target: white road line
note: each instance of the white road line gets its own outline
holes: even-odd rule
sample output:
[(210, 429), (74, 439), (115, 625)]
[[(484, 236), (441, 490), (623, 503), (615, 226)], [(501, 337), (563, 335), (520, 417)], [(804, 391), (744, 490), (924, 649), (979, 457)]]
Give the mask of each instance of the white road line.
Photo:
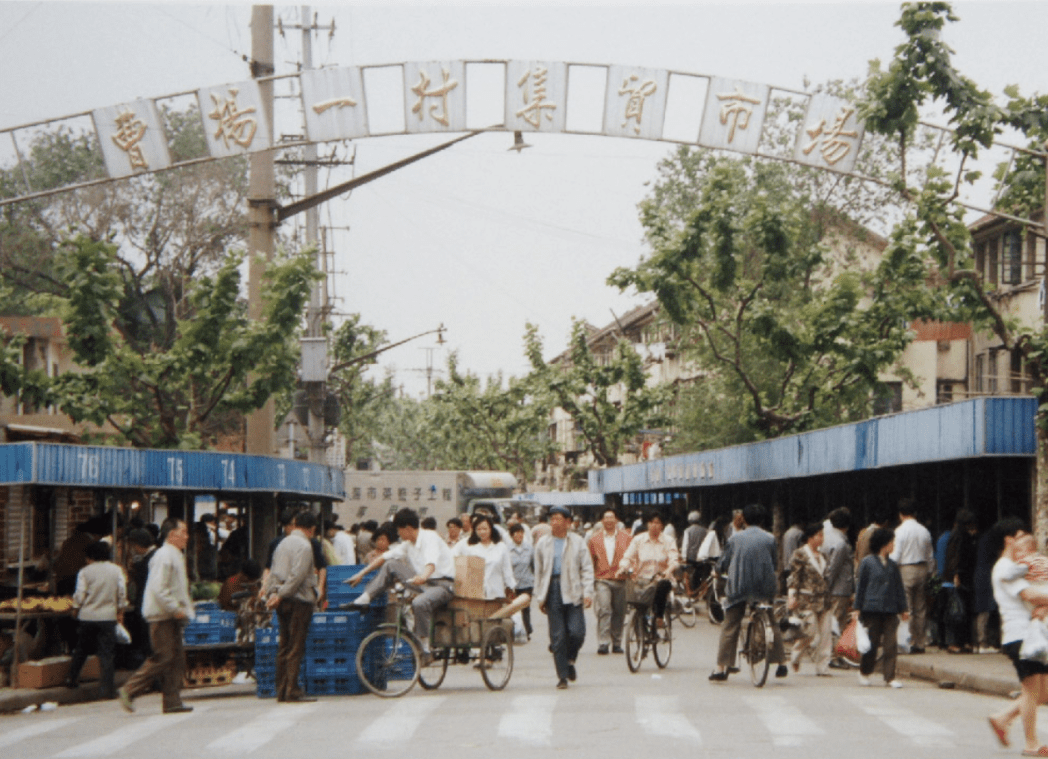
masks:
[(895, 699), (885, 695), (871, 695), (848, 697), (851, 701), (868, 714), (876, 717), (897, 732), (909, 738), (918, 745), (936, 747), (953, 747), (953, 732), (940, 724), (919, 716), (895, 703)]
[(131, 723), (108, 734), (66, 750), (56, 755), (58, 758), (75, 757), (107, 756), (115, 753), (140, 740), (206, 711), (207, 707), (196, 706), (193, 713), (167, 715), (161, 714), (145, 718), (131, 718)]
[(33, 737), (56, 730), (78, 721), (79, 717), (63, 718), (50, 719), (0, 734), (0, 748), (10, 746)]
[(824, 734), (824, 730), (785, 698), (780, 696), (759, 696), (754, 695), (743, 697), (744, 702), (754, 711), (770, 733), (775, 746), (799, 746), (804, 744), (807, 738)]
[(315, 705), (306, 705), (284, 704), (269, 710), (252, 721), (208, 744), (207, 749), (216, 752), (244, 754), (255, 750), (272, 740), (277, 734), (294, 726), (302, 717), (314, 710)]
[(372, 748), (398, 747), (411, 739), (421, 722), (445, 701), (445, 697), (426, 696), (396, 701), (388, 710), (369, 725), (358, 738), (358, 742), (370, 744)]
[(636, 718), (647, 734), (684, 740), (697, 745), (702, 743), (701, 734), (689, 720), (681, 712), (677, 697), (667, 696), (638, 695), (635, 699)]
[(552, 718), (557, 699), (555, 695), (516, 696), (510, 707), (502, 716), (500, 720), (498, 734), (500, 738), (507, 738), (532, 745), (541, 746), (549, 746), (552, 738)]

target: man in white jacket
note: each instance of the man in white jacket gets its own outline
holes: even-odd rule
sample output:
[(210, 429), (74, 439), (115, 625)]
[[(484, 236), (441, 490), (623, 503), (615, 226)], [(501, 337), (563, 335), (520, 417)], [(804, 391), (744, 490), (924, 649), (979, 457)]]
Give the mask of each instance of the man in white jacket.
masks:
[(143, 602), (142, 615), (150, 625), (150, 637), (153, 653), (118, 692), (121, 705), (128, 713), (134, 710), (133, 701), (136, 696), (147, 691), (155, 680), (159, 679), (162, 687), (164, 713), (180, 713), (192, 711), (192, 707), (183, 704), (180, 695), (185, 669), (185, 654), (183, 644), (183, 628), (194, 616), (183, 552), (188, 541), (188, 529), (184, 520), (167, 519), (160, 528), (163, 543), (150, 560), (148, 577)]
[(589, 551), (582, 537), (570, 531), (571, 512), (563, 506), (553, 506), (549, 513), (550, 534), (540, 538), (535, 547), (535, 597), (541, 610), (548, 618), (550, 644), (558, 678), (557, 689), (566, 689), (569, 681), (576, 680), (575, 660), (585, 640), (585, 619), (583, 609), (591, 607), (594, 594), (594, 570)]

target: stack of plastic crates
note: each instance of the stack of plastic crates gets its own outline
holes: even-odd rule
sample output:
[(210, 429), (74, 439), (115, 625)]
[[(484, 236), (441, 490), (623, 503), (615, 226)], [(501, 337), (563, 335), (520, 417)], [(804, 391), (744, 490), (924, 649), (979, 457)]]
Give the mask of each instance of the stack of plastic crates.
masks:
[[(257, 685), (257, 694), (259, 698), (271, 698), (276, 696), (276, 685), (275, 680), (277, 651), (279, 643), (279, 633), (274, 621), (274, 626), (267, 628), (257, 628), (255, 634), (255, 655), (254, 672)], [(300, 687), (304, 687), (304, 680), (300, 673), (299, 682)]]
[[(338, 611), (340, 606), (352, 602), (362, 594), (366, 585), (374, 576), (376, 572), (370, 573), (355, 587), (349, 585), (344, 582), (366, 567), (366, 565), (334, 565), (327, 567), (326, 592), (329, 611)], [(384, 593), (382, 597), (372, 600), (372, 606), (384, 603)]]
[(197, 646), (236, 642), (236, 612), (222, 611), (215, 602), (197, 602), (195, 606), (195, 619), (184, 628), (184, 643), (188, 646)]
[(307, 639), (305, 657), (302, 668), (305, 679), (305, 691), (311, 695), (351, 695), (364, 692), (364, 687), (357, 676), (355, 659), (357, 650), (364, 637), (371, 632), (381, 620), (381, 608), (361, 611), (339, 611), (314, 614)]

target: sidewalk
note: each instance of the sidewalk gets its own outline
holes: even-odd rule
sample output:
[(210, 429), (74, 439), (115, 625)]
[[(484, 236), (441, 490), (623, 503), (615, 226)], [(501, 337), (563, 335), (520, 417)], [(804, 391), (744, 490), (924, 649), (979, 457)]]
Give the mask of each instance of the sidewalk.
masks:
[(1010, 697), (1019, 691), (1019, 683), (1013, 666), (1004, 654), (950, 654), (930, 646), (925, 654), (913, 655), (899, 655), (897, 662), (898, 675), (940, 683), (940, 687), (954, 687), (992, 695)]

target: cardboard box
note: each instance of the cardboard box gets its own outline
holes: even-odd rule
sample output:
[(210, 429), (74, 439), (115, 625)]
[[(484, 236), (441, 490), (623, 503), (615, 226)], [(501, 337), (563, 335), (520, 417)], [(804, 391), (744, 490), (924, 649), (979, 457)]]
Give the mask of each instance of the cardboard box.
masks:
[(484, 596), (484, 574), (485, 562), (483, 558), (474, 556), (460, 556), (455, 558), (454, 596), (461, 598), (482, 600)]
[[(55, 687), (62, 685), (67, 677), (71, 661), (71, 656), (57, 656), (33, 661), (28, 661), (19, 665), (18, 672), (18, 687), (32, 689)], [(89, 656), (81, 671), (80, 680), (97, 680), (100, 676), (100, 668), (98, 656)]]

